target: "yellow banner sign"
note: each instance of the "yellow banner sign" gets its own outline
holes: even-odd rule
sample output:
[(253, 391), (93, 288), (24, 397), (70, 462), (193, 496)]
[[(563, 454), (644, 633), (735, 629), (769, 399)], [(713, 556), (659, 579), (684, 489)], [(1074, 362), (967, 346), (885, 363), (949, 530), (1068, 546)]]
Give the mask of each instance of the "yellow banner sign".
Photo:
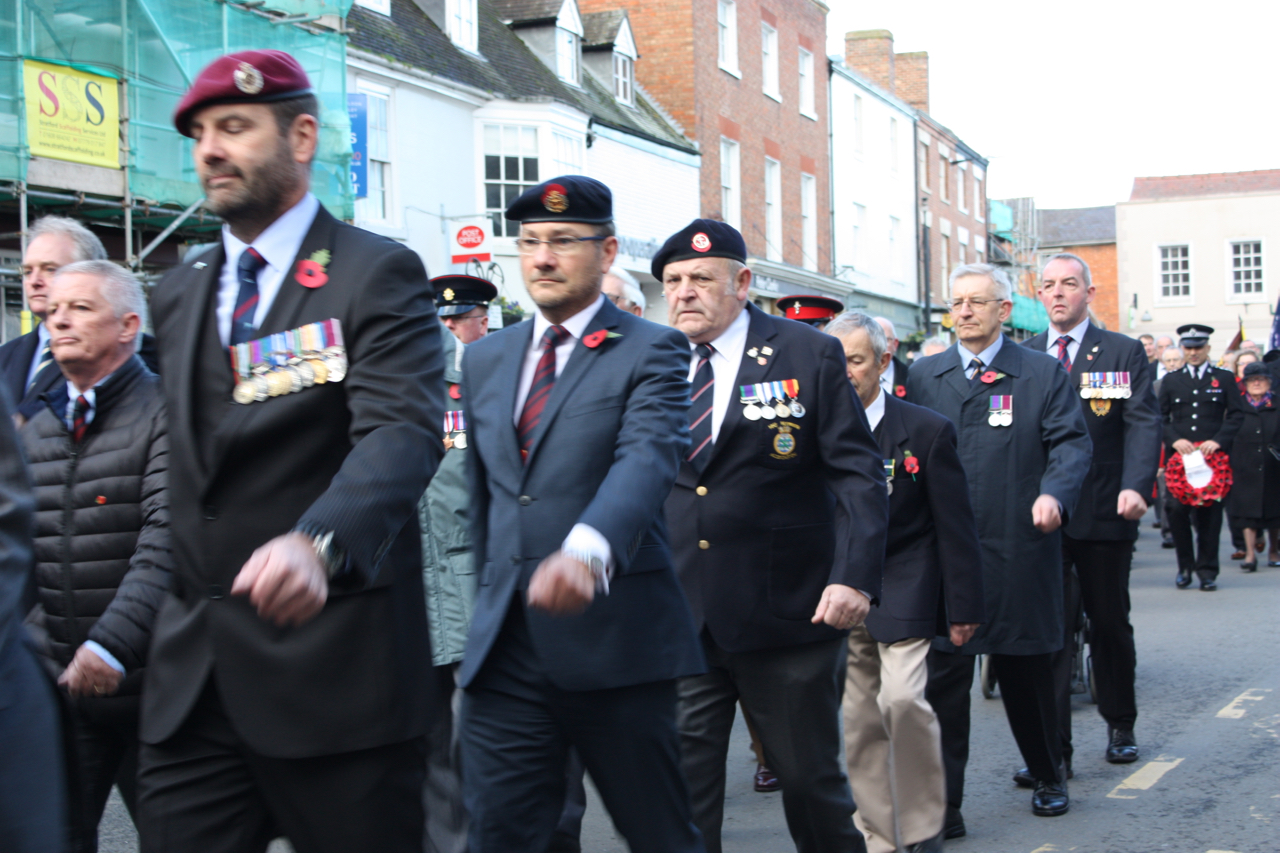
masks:
[(54, 158), (119, 170), (119, 110), (116, 80), (66, 67), (27, 60), (23, 64), (27, 127), (27, 143), (33, 156)]

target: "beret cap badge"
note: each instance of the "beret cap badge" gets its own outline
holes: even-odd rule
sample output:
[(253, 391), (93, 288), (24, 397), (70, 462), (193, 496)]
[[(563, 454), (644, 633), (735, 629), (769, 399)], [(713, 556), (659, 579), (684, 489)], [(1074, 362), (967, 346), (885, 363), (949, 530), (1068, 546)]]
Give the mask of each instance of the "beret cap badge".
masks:
[(455, 294), (452, 288), (445, 288), (441, 295), (446, 302), (450, 302), (453, 301)]
[(701, 252), (707, 252), (711, 247), (711, 242), (709, 238), (705, 233), (699, 232), (692, 237), (691, 246), (694, 250)]
[(257, 68), (247, 62), (241, 62), (233, 74), (234, 84), (239, 91), (251, 96), (261, 92), (265, 83), (263, 75)]
[(564, 187), (558, 184), (550, 184), (545, 188), (542, 198), (543, 206), (549, 211), (556, 213), (562, 213), (569, 209), (569, 201)]

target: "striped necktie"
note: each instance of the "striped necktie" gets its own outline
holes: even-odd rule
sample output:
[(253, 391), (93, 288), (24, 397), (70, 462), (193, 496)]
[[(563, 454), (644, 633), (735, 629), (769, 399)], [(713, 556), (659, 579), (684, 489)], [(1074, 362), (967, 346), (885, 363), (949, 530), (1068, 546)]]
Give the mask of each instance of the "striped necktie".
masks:
[(520, 416), (517, 432), (522, 458), (527, 461), (529, 451), (532, 446), (535, 432), (548, 399), (556, 381), (556, 348), (563, 343), (572, 335), (561, 325), (551, 325), (544, 333), (541, 344), (543, 351), (539, 361)]
[(79, 395), (76, 400), (73, 412), (73, 419), (72, 432), (75, 443), (79, 444), (83, 441), (87, 427), (87, 416), (91, 408), (87, 399), (84, 395)]
[(707, 465), (713, 445), (712, 430), (715, 376), (709, 359), (715, 350), (708, 344), (699, 344), (694, 348), (698, 362), (691, 385), (691, 402), (689, 414), (691, 449), (686, 459), (700, 475)]
[(34, 386), (41, 373), (53, 363), (53, 358), (51, 352), (51, 338), (46, 340), (41, 350), (39, 361), (35, 371), (32, 374), (31, 379), (26, 386), (28, 391)]
[(969, 378), (971, 382), (976, 381), (980, 375), (984, 366), (983, 362), (978, 357), (974, 357), (969, 363), (968, 368), (970, 371)]
[(1059, 348), (1058, 356), (1057, 357), (1060, 362), (1069, 373), (1072, 367), (1072, 362), (1069, 353), (1069, 346), (1073, 339), (1068, 335), (1062, 335), (1056, 342)]
[(248, 342), (254, 338), (257, 330), (254, 320), (259, 300), (258, 273), (267, 263), (260, 253), (252, 247), (247, 247), (242, 253), (237, 265), (237, 277), (240, 284), (231, 324), (230, 345)]

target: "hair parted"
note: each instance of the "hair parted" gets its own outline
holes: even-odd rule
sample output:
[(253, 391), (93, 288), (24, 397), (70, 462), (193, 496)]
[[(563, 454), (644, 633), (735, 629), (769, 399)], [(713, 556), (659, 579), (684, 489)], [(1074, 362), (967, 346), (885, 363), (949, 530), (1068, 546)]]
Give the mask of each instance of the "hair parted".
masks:
[(119, 319), (130, 313), (138, 314), (139, 320), (139, 331), (134, 341), (135, 351), (142, 345), (142, 329), (146, 323), (147, 302), (140, 281), (128, 270), (108, 260), (88, 260), (69, 264), (58, 269), (54, 275), (54, 281), (64, 276), (77, 274), (95, 277), (99, 280), (99, 291), (105, 301), (111, 306), (114, 316)]
[(75, 261), (104, 261), (109, 257), (100, 239), (82, 223), (72, 218), (56, 215), (47, 215), (36, 221), (28, 230), (28, 244), (40, 236), (54, 235), (66, 237), (75, 245)]
[(824, 330), (828, 334), (841, 339), (859, 329), (864, 330), (868, 335), (874, 357), (878, 363), (882, 359), (888, 348), (888, 341), (883, 329), (877, 319), (861, 310), (850, 310), (839, 315), (829, 322)]

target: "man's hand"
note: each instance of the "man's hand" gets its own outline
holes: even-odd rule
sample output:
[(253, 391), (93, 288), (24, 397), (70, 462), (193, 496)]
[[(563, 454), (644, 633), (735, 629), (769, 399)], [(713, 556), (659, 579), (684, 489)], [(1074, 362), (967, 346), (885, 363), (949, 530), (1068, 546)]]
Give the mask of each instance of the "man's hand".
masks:
[(831, 584), (825, 588), (815, 612), (811, 620), (813, 624), (825, 624), (841, 630), (848, 630), (864, 622), (870, 608), (870, 602), (866, 595), (854, 588), (839, 584)]
[(1050, 533), (1058, 529), (1062, 525), (1061, 509), (1058, 501), (1053, 495), (1041, 494), (1036, 500), (1032, 508), (1033, 525), (1043, 533)]
[(123, 675), (104, 661), (94, 652), (82, 644), (77, 650), (73, 660), (59, 678), (57, 683), (66, 687), (70, 694), (77, 696), (103, 696), (115, 693), (123, 679)]
[(575, 615), (584, 611), (594, 598), (596, 580), (589, 566), (557, 550), (542, 561), (531, 577), (527, 592), (527, 602), (529, 606), (543, 609), (554, 615)]
[(1210, 455), (1220, 450), (1220, 445), (1216, 442), (1212, 440), (1206, 440), (1200, 444), (1198, 449), (1206, 456)]
[(273, 539), (258, 548), (244, 565), (234, 580), (231, 595), (246, 595), (261, 617), (282, 626), (288, 624), (299, 626), (316, 617), (328, 599), (328, 579), (310, 538), (300, 532), (292, 532)]
[(950, 640), (953, 645), (958, 646), (962, 646), (972, 638), (980, 623), (951, 623), (950, 628)]
[(1147, 503), (1139, 493), (1131, 489), (1123, 489), (1118, 494), (1117, 513), (1127, 520), (1136, 520), (1141, 518), (1145, 513), (1148, 507)]
[(1179, 439), (1173, 443), (1173, 449), (1181, 455), (1186, 455), (1194, 452), (1196, 449), (1191, 441), (1184, 439)]
[(16, 430), (17, 429), (21, 429), (26, 422), (26, 418), (20, 413), (16, 412), (12, 414), (12, 419)]

